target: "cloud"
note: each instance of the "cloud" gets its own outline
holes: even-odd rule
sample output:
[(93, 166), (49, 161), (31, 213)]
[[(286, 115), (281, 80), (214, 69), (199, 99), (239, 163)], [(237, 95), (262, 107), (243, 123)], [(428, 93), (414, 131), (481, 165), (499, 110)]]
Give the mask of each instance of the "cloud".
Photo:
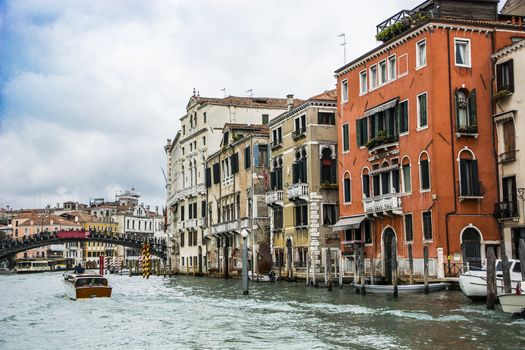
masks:
[(245, 91), (251, 89), (259, 96), (284, 97), (288, 92), (304, 98), (334, 87), (333, 71), (343, 65), (343, 54), (338, 33), (347, 33), (347, 58), (355, 58), (376, 45), (373, 38), (376, 24), (401, 9), (414, 7), (419, 1), (388, 1), (372, 0), (365, 3), (352, 1), (213, 1), (94, 1), (32, 0), (26, 1), (0, 1), (0, 207), (30, 207), (40, 204), (52, 204), (69, 200), (87, 201), (94, 196), (112, 199), (115, 190), (134, 187), (142, 193), (144, 202), (160, 206), (164, 201), (165, 189), (160, 168), (165, 166), (164, 144), (166, 139), (174, 136), (193, 88), (208, 96), (221, 96), (223, 87), (231, 95), (246, 95)]

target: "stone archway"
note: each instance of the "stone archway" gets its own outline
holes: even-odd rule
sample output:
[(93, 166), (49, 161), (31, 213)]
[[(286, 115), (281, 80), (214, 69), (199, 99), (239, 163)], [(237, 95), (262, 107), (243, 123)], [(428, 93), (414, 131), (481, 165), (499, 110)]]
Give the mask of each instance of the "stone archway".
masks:
[(461, 236), (462, 246), (463, 264), (467, 264), (471, 267), (481, 268), (482, 263), (481, 254), (481, 236), (479, 232), (475, 228), (469, 227), (464, 230)]

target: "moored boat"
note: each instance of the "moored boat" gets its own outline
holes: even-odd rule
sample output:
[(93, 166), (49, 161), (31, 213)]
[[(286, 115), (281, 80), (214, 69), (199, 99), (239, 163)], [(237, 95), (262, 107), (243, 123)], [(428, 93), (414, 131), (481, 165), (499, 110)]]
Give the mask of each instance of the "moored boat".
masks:
[[(377, 294), (393, 294), (394, 289), (393, 285), (370, 285), (365, 285), (365, 289), (366, 293)], [(425, 284), (410, 284), (406, 285), (401, 283), (398, 287), (398, 293), (424, 293), (425, 288)], [(429, 292), (434, 292), (444, 290), (448, 285), (448, 283), (442, 282), (436, 283), (429, 283)], [(353, 284), (354, 288), (361, 290), (362, 286), (359, 284)]]
[(108, 283), (107, 279), (101, 275), (97, 274), (83, 274), (65, 273), (63, 282), (67, 296), (72, 299), (80, 299), (102, 297), (111, 297), (112, 287)]
[(49, 266), (49, 262), (44, 260), (30, 260), (26, 261), (20, 261), (15, 264), (14, 272), (19, 273), (37, 273), (42, 272), (51, 271), (51, 267)]
[(504, 293), (504, 294), (497, 295), (501, 305), (504, 312), (513, 313), (520, 313), (525, 307), (525, 295), (521, 294)]
[[(486, 271), (485, 269), (473, 270), (475, 269), (471, 269), (463, 273), (459, 277), (459, 282), (462, 292), (467, 296), (473, 300), (481, 300), (486, 299), (487, 294)], [(515, 290), (517, 283), (521, 282), (521, 266), (519, 260), (510, 259), (511, 264), (510, 268), (511, 284), (512, 294)], [(501, 260), (496, 260), (496, 275), (497, 293), (503, 293), (502, 263)]]

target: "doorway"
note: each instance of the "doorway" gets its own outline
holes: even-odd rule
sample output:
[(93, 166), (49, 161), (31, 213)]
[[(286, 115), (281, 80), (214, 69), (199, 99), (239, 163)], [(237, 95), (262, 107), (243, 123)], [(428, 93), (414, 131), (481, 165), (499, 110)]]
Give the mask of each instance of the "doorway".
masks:
[(384, 274), (386, 282), (390, 284), (392, 283), (392, 247), (393, 241), (396, 236), (394, 230), (389, 227), (384, 231), (383, 237), (384, 257), (384, 264), (385, 272)]
[(479, 233), (476, 229), (472, 228), (468, 228), (463, 231), (462, 237), (462, 241), (463, 263), (465, 264), (467, 263), (471, 267), (481, 268), (482, 263), (481, 254), (481, 237)]

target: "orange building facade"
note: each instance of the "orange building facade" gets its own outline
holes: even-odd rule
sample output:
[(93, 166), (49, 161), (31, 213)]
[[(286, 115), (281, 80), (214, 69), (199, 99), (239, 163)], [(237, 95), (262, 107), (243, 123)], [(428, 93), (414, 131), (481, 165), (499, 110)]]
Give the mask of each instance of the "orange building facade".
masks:
[(494, 207), (498, 197), (496, 163), (492, 148), (494, 140), (492, 124), (493, 68), (490, 55), (498, 49), (509, 45), (519, 37), (525, 37), (524, 27), (516, 24), (505, 24), (494, 21), (474, 21), (430, 18), (420, 22), (373, 50), (336, 71), (338, 85), (339, 175), (341, 181), (339, 198), (341, 218), (333, 229), (340, 231), (341, 248), (347, 269), (353, 269), (353, 252), (356, 244), (364, 244), (365, 270), (390, 279), (392, 237), (397, 239), (398, 274), (405, 275), (409, 272), (408, 251), (411, 245), (416, 276), (423, 273), (423, 247), (428, 246), (430, 275), (439, 278), (453, 276), (461, 264), (482, 265), (489, 246), (499, 247), (501, 237), (494, 215)]

